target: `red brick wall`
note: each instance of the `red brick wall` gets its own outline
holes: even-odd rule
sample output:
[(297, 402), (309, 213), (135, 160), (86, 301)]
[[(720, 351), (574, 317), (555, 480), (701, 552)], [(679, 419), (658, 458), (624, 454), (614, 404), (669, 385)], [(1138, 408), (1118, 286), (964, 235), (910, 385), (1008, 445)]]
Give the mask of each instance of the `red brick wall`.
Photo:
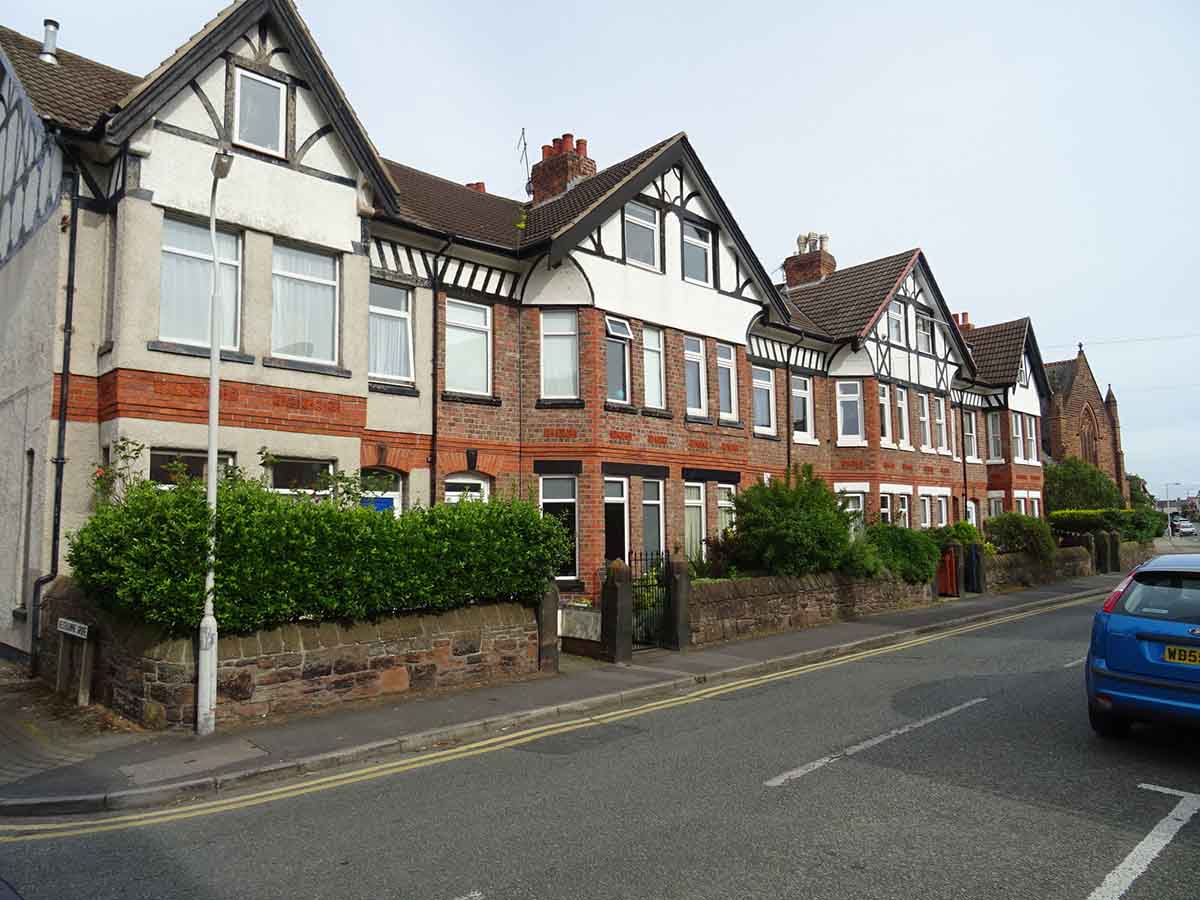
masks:
[(1096, 425), (1097, 466), (1114, 480), (1128, 501), (1129, 487), (1125, 477), (1124, 461), (1120, 433), (1119, 415), (1116, 404), (1107, 405), (1084, 354), (1080, 352), (1076, 361), (1076, 369), (1070, 392), (1064, 395), (1056, 394), (1051, 401), (1045, 423), (1045, 443), (1052, 458), (1060, 460), (1070, 457), (1084, 458), (1081, 442), (1084, 424), (1089, 410), (1094, 417)]

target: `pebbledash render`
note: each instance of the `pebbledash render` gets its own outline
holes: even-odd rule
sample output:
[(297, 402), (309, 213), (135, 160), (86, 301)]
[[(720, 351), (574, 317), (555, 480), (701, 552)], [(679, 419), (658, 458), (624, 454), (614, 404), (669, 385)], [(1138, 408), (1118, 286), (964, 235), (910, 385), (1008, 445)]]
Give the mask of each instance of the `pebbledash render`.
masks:
[[(785, 264), (786, 284), (773, 285), (687, 137), (679, 133), (600, 171), (584, 140), (565, 134), (542, 147), (524, 203), (425, 173), (380, 156), (290, 0), (242, 0), (227, 7), (145, 78), (58, 49), (56, 22), (39, 41), (0, 27), (0, 382), (0, 483), (10, 527), (0, 529), (0, 649), (28, 654), (40, 586), (65, 569), (65, 535), (90, 515), (92, 474), (124, 437), (147, 447), (140, 466), (156, 480), (176, 458), (200, 475), (204, 465), (211, 248), (206, 230), (212, 153), (228, 147), (236, 159), (217, 196), (218, 260), (223, 289), (221, 459), (265, 476), (280, 491), (312, 491), (322, 470), (371, 470), (389, 482), (369, 503), (383, 512), (496, 495), (530, 496), (573, 531), (577, 551), (557, 577), (564, 597), (594, 597), (605, 560), (641, 552), (695, 555), (732, 520), (735, 492), (808, 463), (866, 517), (921, 527), (1016, 510), (1040, 515), (1039, 410), (1049, 395), (1029, 320), (979, 330), (952, 316), (919, 249), (837, 271), (823, 235), (804, 235)], [(264, 474), (259, 450), (275, 460)]]

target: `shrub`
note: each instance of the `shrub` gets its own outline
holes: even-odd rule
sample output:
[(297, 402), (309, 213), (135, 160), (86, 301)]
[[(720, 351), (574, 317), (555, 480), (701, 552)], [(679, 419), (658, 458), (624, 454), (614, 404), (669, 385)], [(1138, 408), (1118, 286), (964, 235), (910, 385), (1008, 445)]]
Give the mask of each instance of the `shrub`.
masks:
[[(528, 501), (499, 499), (413, 510), (397, 517), (356, 506), (276, 494), (234, 472), (221, 481), (216, 523), (215, 612), (223, 632), (242, 633), (294, 621), (364, 620), (405, 611), (453, 609), (477, 601), (535, 601), (550, 576), (570, 555), (570, 540), (562, 526)], [(120, 499), (104, 505), (70, 538), (68, 557), (80, 586), (102, 606), (180, 634), (195, 628), (202, 610), (208, 512), (201, 482), (183, 477), (171, 492), (144, 481), (128, 486)]]
[(732, 531), (727, 530), (718, 535), (705, 539), (705, 554), (689, 557), (689, 572), (693, 578), (720, 579), (736, 577), (738, 571), (736, 563), (737, 542)]
[(1122, 508), (1124, 500), (1114, 481), (1096, 467), (1077, 458), (1072, 457), (1057, 463), (1046, 462), (1044, 470), (1044, 496), (1047, 510)]
[(1166, 528), (1166, 514), (1143, 507), (1129, 509), (1080, 509), (1060, 510), (1049, 514), (1049, 521), (1053, 532), (1057, 534), (1090, 533), (1101, 531), (1118, 531), (1123, 540), (1150, 540), (1162, 534)]
[(838, 498), (823, 481), (814, 477), (810, 465), (801, 470), (789, 472), (785, 478), (773, 480), (770, 484), (755, 484), (738, 494), (735, 500), (737, 518), (732, 540), (735, 545), (732, 555), (739, 571), (790, 576), (832, 571), (840, 568), (849, 551), (851, 515), (843, 510)]
[(866, 539), (876, 549), (883, 564), (893, 575), (909, 583), (927, 583), (934, 577), (942, 553), (936, 541), (927, 533), (895, 525), (885, 524), (876, 524), (867, 528)]
[(937, 544), (942, 551), (951, 542), (957, 542), (965, 546), (977, 543), (983, 543), (984, 537), (977, 527), (966, 521), (959, 521), (951, 525), (930, 529), (926, 532)]
[(845, 555), (840, 566), (840, 571), (846, 575), (859, 578), (877, 578), (884, 574), (886, 569), (883, 559), (877, 547), (867, 539), (865, 535), (857, 535), (850, 542)]
[(1040, 518), (1027, 516), (1016, 513), (1006, 513), (988, 518), (983, 525), (989, 541), (1001, 553), (1028, 553), (1041, 562), (1049, 562), (1053, 559), (1055, 544), (1048, 524)]

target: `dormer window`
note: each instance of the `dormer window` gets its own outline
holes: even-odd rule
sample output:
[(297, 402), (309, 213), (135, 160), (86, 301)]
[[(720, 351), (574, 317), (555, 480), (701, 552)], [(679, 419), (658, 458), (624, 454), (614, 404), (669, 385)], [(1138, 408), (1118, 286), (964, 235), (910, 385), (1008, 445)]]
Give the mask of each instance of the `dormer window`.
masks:
[(711, 255), (712, 235), (709, 229), (684, 221), (682, 225), (683, 232), (683, 276), (686, 281), (705, 286), (712, 286), (711, 270)]
[(917, 347), (918, 351), (931, 354), (934, 352), (934, 328), (932, 319), (925, 316), (918, 315), (917, 320)]
[(624, 228), (625, 256), (627, 261), (649, 268), (657, 270), (659, 266), (658, 258), (659, 234), (658, 213), (656, 209), (637, 202), (630, 202), (625, 205)]
[(278, 156), (284, 156), (285, 113), (286, 109), (285, 85), (243, 69), (236, 69), (235, 121), (235, 143)]

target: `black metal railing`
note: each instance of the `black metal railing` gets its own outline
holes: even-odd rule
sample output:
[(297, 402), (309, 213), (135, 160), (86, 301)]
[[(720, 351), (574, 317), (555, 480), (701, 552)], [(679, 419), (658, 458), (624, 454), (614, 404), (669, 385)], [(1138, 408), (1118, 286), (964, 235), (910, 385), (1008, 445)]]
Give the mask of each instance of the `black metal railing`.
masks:
[(664, 553), (631, 553), (629, 560), (632, 594), (633, 620), (633, 645), (638, 646), (660, 646), (665, 639), (669, 584), (669, 555)]

